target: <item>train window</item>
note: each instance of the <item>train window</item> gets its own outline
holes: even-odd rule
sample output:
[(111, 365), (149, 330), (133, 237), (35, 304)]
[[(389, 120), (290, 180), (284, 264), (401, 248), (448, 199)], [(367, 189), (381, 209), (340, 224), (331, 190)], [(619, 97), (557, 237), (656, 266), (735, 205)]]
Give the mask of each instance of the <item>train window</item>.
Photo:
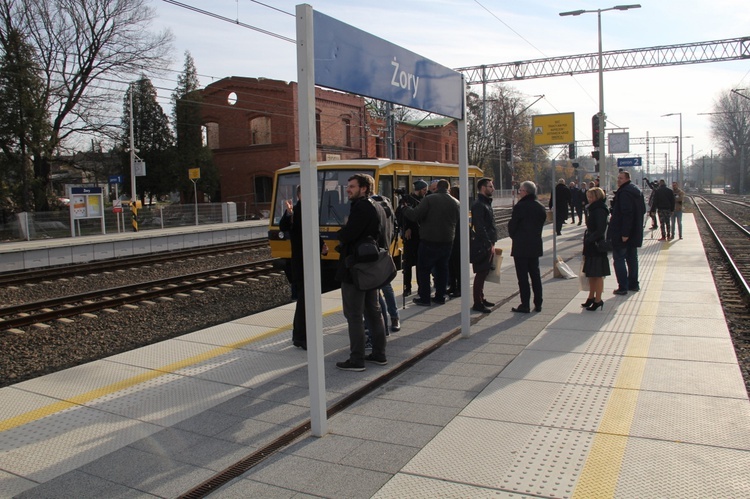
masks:
[(384, 197), (391, 199), (393, 198), (393, 178), (390, 176), (383, 176), (385, 175), (379, 177), (378, 187), (377, 185), (376, 193)]
[(350, 205), (348, 201), (348, 197), (346, 190), (349, 178), (356, 173), (365, 173), (373, 175), (374, 171), (350, 170), (327, 170), (329, 171), (319, 172), (319, 180), (321, 188), (320, 195), (320, 203), (319, 226), (339, 226), (344, 225), (349, 214)]
[(290, 200), (294, 203), (296, 202), (296, 188), (300, 183), (300, 173), (291, 173), (289, 174), (279, 175), (276, 196), (276, 201), (273, 210), (272, 219), (274, 225), (278, 225), (285, 211), (285, 201)]

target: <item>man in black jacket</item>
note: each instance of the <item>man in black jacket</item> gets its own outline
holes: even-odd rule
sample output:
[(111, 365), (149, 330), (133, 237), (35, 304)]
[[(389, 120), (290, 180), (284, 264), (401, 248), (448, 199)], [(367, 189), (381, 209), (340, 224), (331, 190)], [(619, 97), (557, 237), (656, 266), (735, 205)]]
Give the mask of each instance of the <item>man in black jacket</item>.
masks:
[[(299, 185), (296, 192), (298, 201), (292, 206), (291, 200), (286, 201), (286, 210), (279, 223), (280, 230), (288, 233), (291, 247), (290, 282), (295, 286), (297, 299), (293, 322), (292, 340), (295, 347), (307, 349), (306, 321), (305, 316), (304, 275), (301, 217), (301, 191)], [(327, 244), (320, 238), (320, 250), (322, 255), (327, 255), (328, 251)]]
[(655, 193), (654, 204), (656, 208), (659, 219), (661, 232), (661, 237), (658, 241), (666, 241), (671, 233), (670, 222), (671, 215), (675, 207), (675, 203), (674, 192), (668, 188), (664, 179), (659, 179), (659, 186)]
[[(536, 185), (530, 181), (521, 182), (519, 193), (521, 197), (514, 207), (508, 226), (509, 235), (512, 240), (512, 246), (511, 255), (514, 259), (520, 294), (521, 304), (517, 307), (512, 308), (513, 312), (530, 313), (530, 307), (531, 289), (534, 291), (534, 297), (535, 311), (541, 311), (543, 299), (541, 278), (539, 266), (539, 257), (543, 255), (542, 229), (546, 221), (546, 211), (543, 205), (536, 200)], [(531, 279), (531, 288), (528, 284)]]
[(620, 171), (617, 178), (618, 188), (615, 192), (611, 210), (611, 216), (607, 236), (611, 240), (613, 247), (613, 264), (618, 284), (618, 289), (614, 290), (614, 294), (625, 295), (630, 291), (640, 291), (637, 248), (641, 247), (643, 239), (643, 220), (646, 210), (645, 200), (640, 189), (631, 183), (629, 171)]
[(491, 270), (494, 259), (494, 245), (497, 240), (497, 233), (492, 205), (492, 194), (495, 189), (491, 178), (481, 178), (477, 184), (478, 194), (477, 199), (471, 207), (472, 224), (477, 238), (485, 242), (489, 250), (484, 260), (473, 264), (475, 275), (473, 286), (473, 310), (484, 313), (490, 313), (494, 303), (485, 300), (483, 291), (485, 280)]
[[(561, 229), (567, 218), (568, 210), (571, 200), (571, 191), (565, 183), (564, 179), (560, 178), (555, 188), (555, 200), (554, 198), (555, 205), (554, 207), (555, 211), (556, 231), (557, 235), (561, 235)], [(549, 208), (553, 209), (553, 198), (551, 197), (549, 201)]]
[[(350, 342), (350, 356), (348, 360), (336, 363), (337, 368), (349, 371), (365, 371), (365, 360), (382, 366), (387, 364), (385, 351), (386, 345), (385, 331), (378, 298), (378, 290), (360, 291), (353, 282), (350, 267), (353, 263), (357, 246), (369, 237), (376, 241), (381, 240), (382, 224), (381, 220), (384, 216), (377, 203), (371, 202), (369, 198), (373, 191), (374, 179), (368, 174), (355, 174), (348, 179), (347, 194), (351, 203), (350, 213), (344, 227), (338, 231), (337, 236), (340, 242), (339, 250), (340, 256), (336, 277), (341, 284), (342, 303), (344, 314), (347, 320)], [(365, 315), (369, 323), (373, 349), (371, 354), (365, 356), (365, 344), (364, 319)]]
[(428, 184), (424, 180), (420, 179), (413, 182), (414, 189), (412, 193), (402, 198), (401, 202), (396, 214), (398, 223), (402, 230), (403, 246), (402, 267), (404, 287), (404, 296), (409, 296), (412, 291), (412, 267), (418, 266), (418, 251), (420, 239), (419, 227), (419, 223), (407, 219), (403, 214), (405, 207), (415, 208), (425, 196), (428, 190)]

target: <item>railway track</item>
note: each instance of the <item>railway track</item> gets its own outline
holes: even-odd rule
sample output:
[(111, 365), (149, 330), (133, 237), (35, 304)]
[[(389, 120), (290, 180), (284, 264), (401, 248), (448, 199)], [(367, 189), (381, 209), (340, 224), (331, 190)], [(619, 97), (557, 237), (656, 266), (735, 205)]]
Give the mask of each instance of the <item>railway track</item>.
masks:
[(0, 274), (0, 287), (25, 285), (55, 279), (69, 278), (74, 276), (89, 275), (104, 272), (147, 265), (152, 265), (171, 261), (182, 260), (256, 249), (268, 246), (268, 239), (259, 239), (254, 241), (247, 241), (222, 245), (217, 245), (136, 256), (105, 260), (80, 264), (57, 267), (48, 267), (32, 270)]
[(69, 296), (0, 308), (0, 331), (7, 331), (29, 326), (43, 324), (59, 320), (149, 300), (155, 300), (208, 288), (260, 277), (278, 272), (273, 266), (274, 259), (267, 259), (250, 263), (140, 283), (95, 291)]
[[(706, 198), (695, 196), (693, 200), (694, 205), (706, 223), (713, 238), (726, 261), (730, 271), (737, 283), (739, 293), (738, 300), (750, 298), (750, 287), (747, 282), (750, 277), (750, 254), (747, 247), (750, 242), (750, 231)], [(743, 206), (747, 209), (747, 205)]]

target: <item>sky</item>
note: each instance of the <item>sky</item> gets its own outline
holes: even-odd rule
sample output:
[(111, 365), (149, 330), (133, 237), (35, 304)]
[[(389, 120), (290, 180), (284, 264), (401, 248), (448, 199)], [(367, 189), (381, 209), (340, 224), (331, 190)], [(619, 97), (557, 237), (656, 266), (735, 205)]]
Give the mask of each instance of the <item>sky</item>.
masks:
[[(456, 68), (598, 52), (597, 13), (560, 17), (559, 12), (582, 9), (587, 10), (605, 9), (620, 4), (580, 0), (527, 0), (519, 3), (502, 0), (323, 0), (309, 3), (315, 10), (388, 41), (449, 68)], [(160, 88), (160, 102), (166, 107), (178, 73), (183, 68), (185, 51), (192, 53), (202, 86), (228, 76), (259, 77), (296, 82), (296, 44), (240, 25), (249, 25), (289, 39), (295, 39), (295, 3), (290, 0), (239, 0), (185, 1), (180, 2), (242, 23), (230, 23), (160, 0), (150, 0), (157, 14), (152, 29), (170, 29), (174, 36), (174, 72), (153, 82)], [(750, 96), (750, 59), (736, 61), (620, 71), (604, 72), (604, 105), (608, 128), (616, 127), (629, 132), (631, 138), (679, 136), (680, 116), (661, 117), (670, 113), (682, 113), (683, 163), (719, 150), (710, 133), (710, 115), (720, 94), (743, 87)], [(602, 51), (711, 41), (750, 36), (750, 11), (745, 0), (643, 0), (639, 9), (602, 12)], [(512, 82), (511, 86), (533, 102), (539, 94), (545, 96), (530, 109), (538, 114), (574, 113), (576, 140), (591, 140), (591, 116), (599, 110), (598, 73)], [(666, 159), (674, 166), (677, 156), (677, 143), (652, 145), (650, 162), (657, 158), (653, 170), (662, 170)], [(646, 157), (645, 145), (631, 145), (630, 156)], [(481, 85), (472, 89), (481, 94)]]

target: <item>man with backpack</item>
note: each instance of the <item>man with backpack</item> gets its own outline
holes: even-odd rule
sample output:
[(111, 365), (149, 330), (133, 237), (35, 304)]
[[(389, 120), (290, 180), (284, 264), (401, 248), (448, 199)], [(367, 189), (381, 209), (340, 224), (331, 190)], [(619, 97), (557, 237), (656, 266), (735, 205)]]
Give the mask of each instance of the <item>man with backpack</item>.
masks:
[[(338, 231), (337, 236), (341, 244), (338, 248), (340, 255), (336, 278), (341, 284), (342, 303), (344, 315), (347, 321), (350, 341), (350, 357), (345, 361), (336, 363), (337, 368), (348, 371), (365, 371), (365, 360), (382, 366), (387, 364), (385, 351), (386, 345), (385, 331), (378, 299), (378, 290), (361, 291), (354, 283), (350, 267), (355, 263), (358, 248), (363, 242), (376, 241), (379, 246), (387, 239), (383, 232), (386, 216), (380, 204), (369, 199), (373, 190), (374, 180), (370, 175), (358, 173), (349, 177), (346, 190), (351, 206), (349, 216), (345, 225)], [(370, 328), (373, 350), (369, 355), (365, 356), (365, 342), (364, 319), (366, 315)]]

